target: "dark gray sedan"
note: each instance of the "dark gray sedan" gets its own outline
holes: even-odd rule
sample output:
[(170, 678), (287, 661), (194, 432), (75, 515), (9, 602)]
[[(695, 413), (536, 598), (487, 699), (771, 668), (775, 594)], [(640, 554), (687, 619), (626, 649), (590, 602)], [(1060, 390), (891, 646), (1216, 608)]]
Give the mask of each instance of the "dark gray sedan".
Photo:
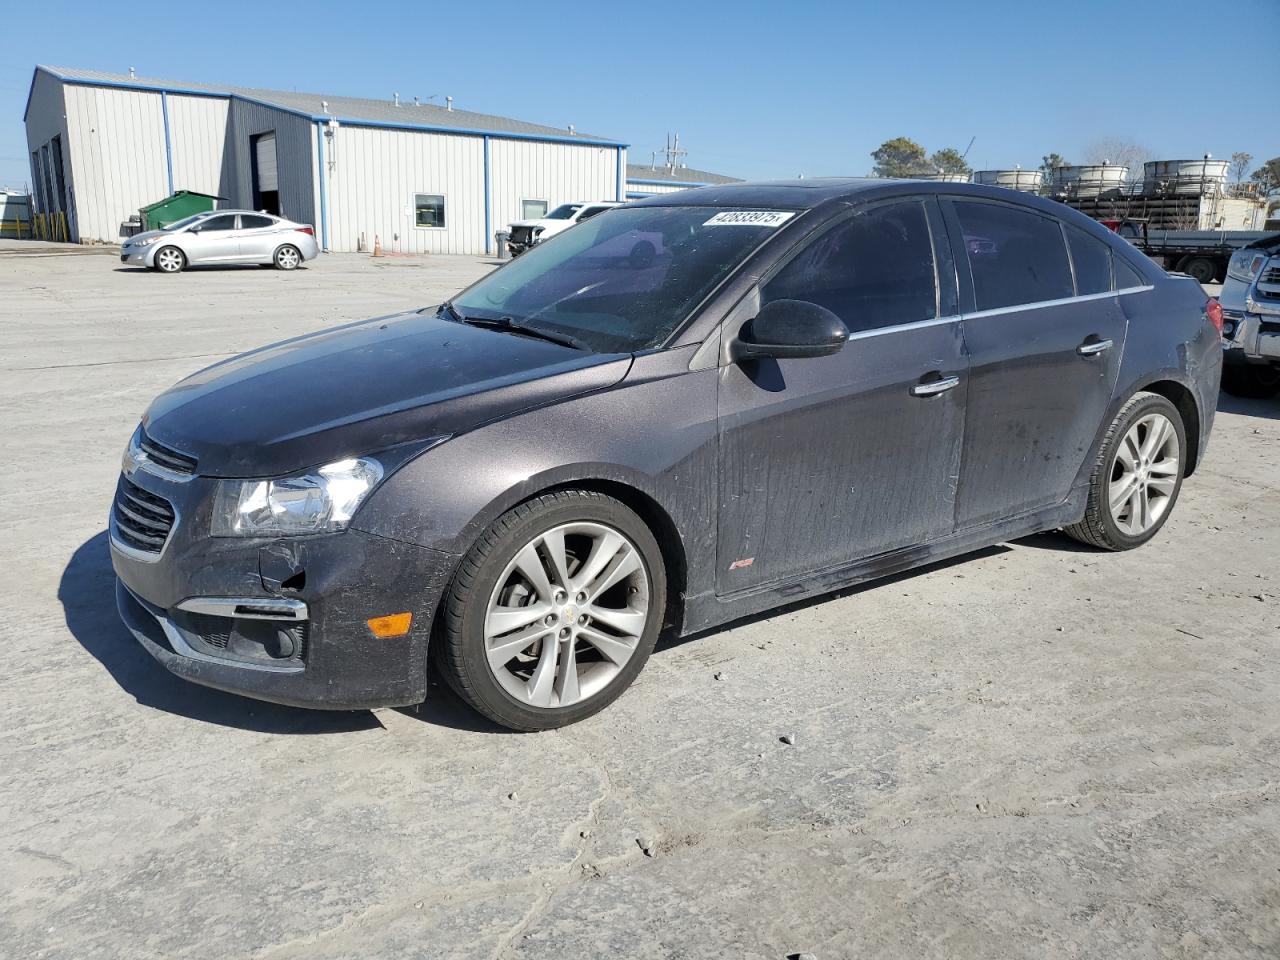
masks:
[(1059, 528), (1098, 549), (1127, 550), (1155, 537), (1207, 447), (1221, 366), (1221, 315), (1192, 280), (1169, 277), (1108, 231), (1064, 206), (993, 187), (887, 180), (809, 180), (702, 188), (622, 206), (540, 245), (440, 306), (300, 337), (223, 362), (187, 378), (153, 402), (128, 447), (109, 524), (120, 614), (141, 643), (172, 672), (199, 683), (293, 705), (346, 708), (419, 703), (427, 693), (428, 654), (459, 694), (493, 721), (521, 731), (554, 727), (588, 717), (618, 697), (638, 674), (664, 628), (679, 635), (1016, 537)]

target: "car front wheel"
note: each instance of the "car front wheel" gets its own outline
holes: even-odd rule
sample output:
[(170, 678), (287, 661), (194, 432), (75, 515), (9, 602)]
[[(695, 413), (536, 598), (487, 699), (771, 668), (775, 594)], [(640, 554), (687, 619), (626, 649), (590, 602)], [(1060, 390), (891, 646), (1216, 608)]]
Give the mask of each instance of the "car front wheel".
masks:
[(633, 682), (652, 651), (662, 626), (666, 600), (665, 569), (657, 542), (645, 523), (623, 503), (595, 491), (566, 490), (540, 496), (516, 507), (495, 521), (463, 560), (445, 599), (434, 646), (448, 683), (473, 707), (498, 724), (520, 731), (551, 729), (581, 720), (608, 706)]
[(1280, 394), (1280, 367), (1259, 364), (1227, 363), (1223, 368), (1221, 386), (1225, 392), (1234, 396), (1250, 398), (1269, 398)]
[(181, 272), (187, 264), (186, 257), (180, 249), (174, 246), (165, 246), (156, 252), (153, 263), (158, 270), (165, 273), (174, 273)]
[(1126, 550), (1142, 545), (1152, 538), (1166, 522), (1179, 494), (1187, 457), (1187, 443), (1181, 415), (1168, 398), (1140, 391), (1124, 405), (1108, 430), (1091, 475), (1085, 517), (1078, 523), (1065, 527), (1065, 532), (1079, 541), (1108, 550)]

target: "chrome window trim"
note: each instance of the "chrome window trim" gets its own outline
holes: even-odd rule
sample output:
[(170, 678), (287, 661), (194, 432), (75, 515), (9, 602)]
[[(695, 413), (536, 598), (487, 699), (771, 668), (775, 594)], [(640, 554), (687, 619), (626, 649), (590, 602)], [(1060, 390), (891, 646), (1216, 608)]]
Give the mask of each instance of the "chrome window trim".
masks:
[(1061, 306), (1073, 303), (1093, 301), (1151, 291), (1155, 285), (1144, 285), (1146, 286), (1127, 288), (1122, 290), (1070, 297), (971, 312), (962, 314), (963, 319), (974, 319), (1011, 313)]

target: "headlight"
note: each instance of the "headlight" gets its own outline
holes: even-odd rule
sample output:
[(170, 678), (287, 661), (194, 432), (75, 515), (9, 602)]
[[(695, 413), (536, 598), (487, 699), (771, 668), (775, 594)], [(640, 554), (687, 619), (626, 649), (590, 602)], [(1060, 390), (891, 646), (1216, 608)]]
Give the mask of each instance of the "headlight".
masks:
[(144, 247), (153, 243), (160, 238), (156, 237), (145, 237), (147, 238), (138, 239), (131, 241), (132, 245), (136, 247)]
[(355, 512), (383, 477), (383, 468), (378, 461), (368, 458), (354, 458), (328, 464), (311, 473), (273, 480), (224, 480), (219, 482), (214, 498), (211, 536), (287, 536), (333, 532), (345, 529)]
[(1233, 254), (1228, 263), (1228, 275), (1248, 283), (1258, 273), (1266, 259), (1264, 255), (1252, 250), (1241, 250)]

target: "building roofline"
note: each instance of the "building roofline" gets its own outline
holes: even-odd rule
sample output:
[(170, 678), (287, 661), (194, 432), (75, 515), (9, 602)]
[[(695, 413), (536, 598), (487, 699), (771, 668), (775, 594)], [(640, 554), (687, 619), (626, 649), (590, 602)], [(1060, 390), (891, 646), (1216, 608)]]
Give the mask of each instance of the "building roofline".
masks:
[(47, 66), (37, 65), (34, 70), (23, 118), (26, 122), (37, 74), (42, 71), (64, 84), (136, 91), (243, 101), (316, 122), (336, 121), (342, 125), (507, 139), (626, 149), (631, 144), (592, 137), (506, 131), (482, 128), (453, 127), (433, 124), (417, 124), (405, 122), (380, 121), (326, 114), (316, 114), (234, 91), (203, 90), (171, 84), (131, 82), (123, 80), (89, 79), (66, 76)]

